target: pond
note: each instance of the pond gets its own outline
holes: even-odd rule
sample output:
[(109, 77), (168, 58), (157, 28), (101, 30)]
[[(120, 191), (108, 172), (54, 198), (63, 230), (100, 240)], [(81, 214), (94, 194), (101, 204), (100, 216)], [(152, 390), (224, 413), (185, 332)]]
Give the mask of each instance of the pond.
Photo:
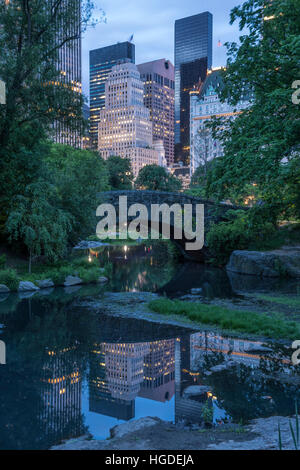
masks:
[[(210, 409), (212, 424), (234, 421), (246, 423), (249, 419), (277, 414), (288, 415), (294, 412), (294, 401), (298, 394), (299, 384), (285, 359), (287, 353), (282, 346), (272, 344), (267, 347), (244, 338), (230, 338), (211, 332), (207, 332), (110, 315), (104, 312), (100, 314), (80, 307), (80, 299), (101, 298), (103, 293), (130, 292), (153, 291), (173, 297), (187, 295), (195, 288), (204, 297), (235, 297), (234, 280), (228, 278), (224, 271), (190, 263), (175, 262), (166, 247), (141, 244), (137, 246), (106, 247), (94, 254), (102, 265), (110, 260), (113, 265), (111, 282), (105, 287), (94, 285), (41, 292), (32, 296), (11, 295), (0, 299), (0, 339), (6, 343), (6, 365), (0, 365), (0, 449), (46, 449), (64, 439), (72, 438), (88, 432), (96, 439), (107, 439), (110, 428), (123, 422), (146, 416), (157, 416), (162, 419), (189, 426), (201, 424)], [(295, 289), (294, 284), (277, 282), (276, 288), (284, 292)], [(223, 362), (229, 356), (231, 362)]]

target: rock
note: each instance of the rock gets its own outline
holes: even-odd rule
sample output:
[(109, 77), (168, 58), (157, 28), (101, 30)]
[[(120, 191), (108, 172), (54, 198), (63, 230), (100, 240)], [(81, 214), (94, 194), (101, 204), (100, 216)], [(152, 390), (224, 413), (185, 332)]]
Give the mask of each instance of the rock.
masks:
[(230, 260), (227, 266), (227, 270), (236, 273), (251, 275), (262, 277), (283, 277), (300, 278), (300, 246), (296, 246), (294, 247), (282, 247), (281, 249), (265, 252), (236, 250), (232, 253)]
[(99, 277), (98, 282), (101, 283), (105, 283), (109, 281), (110, 280), (106, 277), (104, 276), (100, 276), (102, 277)]
[(207, 393), (212, 390), (208, 386), (194, 385), (193, 385), (188, 387), (184, 390), (183, 395), (184, 397), (199, 396)]
[[(277, 277), (266, 277), (262, 278), (257, 276), (252, 275), (248, 275), (236, 273), (227, 270), (227, 274), (231, 284), (232, 290), (237, 294), (252, 293), (263, 292), (271, 292), (278, 291), (280, 287), (281, 279)], [(294, 282), (297, 286), (297, 279), (291, 280), (288, 281), (291, 286)]]
[(49, 288), (54, 287), (54, 284), (52, 280), (51, 279), (47, 279), (45, 280), (37, 281), (37, 283), (40, 289), (45, 289)]
[(103, 246), (110, 246), (110, 244), (104, 243), (100, 241), (81, 241), (78, 245), (73, 248), (76, 250), (81, 250), (94, 249)]
[(41, 290), (36, 285), (31, 282), (27, 281), (21, 281), (19, 284), (18, 292), (31, 292)]
[(135, 421), (127, 422), (121, 424), (114, 427), (110, 429), (110, 432), (111, 438), (120, 438), (128, 434), (142, 430), (147, 427), (148, 427), (156, 425), (162, 421), (158, 418), (146, 417), (145, 418), (141, 418)]
[(5, 294), (10, 292), (10, 290), (6, 285), (2, 284), (0, 284), (0, 292), (1, 294)]
[(74, 276), (67, 276), (65, 280), (64, 285), (66, 287), (78, 285), (82, 284), (82, 280), (78, 277)]
[(191, 294), (196, 295), (201, 295), (203, 290), (201, 289), (203, 288), (192, 288), (191, 290)]

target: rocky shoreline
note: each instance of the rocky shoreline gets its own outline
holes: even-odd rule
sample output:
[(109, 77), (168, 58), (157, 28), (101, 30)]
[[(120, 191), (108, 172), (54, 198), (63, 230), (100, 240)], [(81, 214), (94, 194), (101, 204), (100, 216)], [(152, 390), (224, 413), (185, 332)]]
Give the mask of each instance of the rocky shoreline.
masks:
[(189, 428), (182, 424), (175, 424), (161, 420), (155, 417), (146, 417), (116, 426), (110, 430), (110, 438), (106, 440), (94, 440), (90, 434), (66, 441), (59, 445), (52, 447), (51, 450), (279, 450), (279, 440), (278, 425), (280, 426), (282, 445), (282, 450), (295, 450), (290, 429), (290, 420), (295, 430), (295, 417), (290, 418), (279, 416), (274, 416), (267, 418), (262, 418), (251, 421), (247, 426), (241, 427), (237, 425), (228, 424), (209, 429), (197, 428)]
[(262, 252), (256, 251), (237, 250), (232, 253), (226, 269), (230, 272), (247, 275), (256, 276), (260, 278), (270, 278), (286, 277), (300, 279), (300, 246), (284, 246), (280, 249)]

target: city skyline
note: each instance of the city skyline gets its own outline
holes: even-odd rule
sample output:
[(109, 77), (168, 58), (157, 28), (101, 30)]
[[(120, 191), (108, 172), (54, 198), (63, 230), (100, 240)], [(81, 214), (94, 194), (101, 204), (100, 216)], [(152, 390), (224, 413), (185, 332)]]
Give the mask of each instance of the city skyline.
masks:
[[(100, 7), (104, 10), (106, 19), (94, 28), (89, 29), (83, 38), (83, 91), (85, 96), (89, 96), (89, 53), (91, 49), (99, 48), (126, 41), (134, 34), (133, 41), (136, 47), (136, 64), (142, 63), (158, 59), (169, 59), (174, 65), (174, 28), (175, 20), (207, 11), (211, 12), (214, 17), (213, 54), (214, 59), (213, 66), (226, 65), (226, 49), (223, 44), (227, 41), (237, 41), (239, 36), (238, 25), (229, 25), (229, 17), (231, 9), (239, 3), (237, 0), (226, 0), (226, 3), (219, 0), (202, 0), (201, 5), (193, 0), (188, 0), (184, 3), (167, 0), (162, 4), (155, 0), (148, 4), (131, 0), (126, 5), (119, 0), (96, 0), (95, 17), (101, 18)], [(218, 46), (220, 41), (223, 46)], [(153, 21), (148, 20), (152, 17)]]

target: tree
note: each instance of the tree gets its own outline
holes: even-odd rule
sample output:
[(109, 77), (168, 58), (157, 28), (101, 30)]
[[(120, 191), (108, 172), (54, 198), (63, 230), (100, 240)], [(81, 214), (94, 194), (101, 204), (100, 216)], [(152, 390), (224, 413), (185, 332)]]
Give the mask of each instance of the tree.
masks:
[(299, 202), (300, 180), (300, 148), (299, 141), (300, 129), (299, 108), (292, 100), (292, 96), (295, 91), (292, 86), (295, 81), (300, 78), (299, 66), (300, 56), (300, 0), (247, 0), (243, 5), (233, 9), (231, 13), (231, 23), (239, 20), (240, 30), (247, 28), (247, 33), (241, 36), (239, 45), (235, 43), (227, 44), (228, 52), (227, 68), (223, 73), (224, 87), (221, 98), (235, 104), (250, 91), (254, 96), (249, 108), (229, 124), (228, 128), (224, 129), (221, 122), (215, 124), (214, 135), (222, 141), (224, 148), (224, 156), (218, 159), (208, 182), (208, 194), (219, 200), (230, 197), (234, 201), (237, 195), (246, 196), (245, 187), (255, 184), (265, 206), (265, 215), (275, 221), (280, 217), (299, 216), (300, 208)]
[(109, 184), (112, 190), (128, 190), (132, 189), (133, 173), (132, 174), (131, 161), (127, 158), (122, 158), (118, 156), (110, 156), (106, 161), (108, 171), (109, 179)]
[(216, 162), (216, 158), (212, 160), (208, 161), (207, 160), (200, 164), (194, 173), (191, 180), (190, 189), (187, 191), (192, 195), (200, 197), (207, 197), (207, 186), (208, 176), (210, 172), (212, 172)]
[(7, 229), (10, 235), (10, 239), (19, 242), (23, 242), (27, 247), (29, 255), (29, 272), (31, 272), (32, 259), (37, 256), (44, 255), (50, 260), (54, 261), (65, 254), (67, 243), (68, 233), (71, 229), (72, 223), (72, 219), (71, 215), (62, 209), (57, 208), (58, 204), (56, 190), (54, 186), (42, 180), (28, 185), (24, 194), (16, 196), (13, 202), (13, 210), (11, 211), (6, 224)]
[[(10, 2), (0, 1), (0, 75), (6, 86), (6, 104), (0, 106), (0, 193), (1, 221), (3, 225), (9, 213), (11, 199), (17, 194), (23, 194), (27, 185), (37, 180), (41, 161), (40, 145), (45, 136), (51, 135), (54, 123), (61, 123), (71, 131), (82, 124), (82, 111), (83, 99), (78, 86), (68, 82), (62, 71), (58, 67), (60, 50), (65, 49), (67, 54), (90, 22), (93, 4), (90, 0), (81, 1), (75, 0), (28, 0), (24, 1), (10, 0)], [(81, 20), (79, 20), (79, 11), (81, 7)]]
[(135, 187), (139, 189), (151, 190), (164, 191), (177, 191), (181, 189), (181, 182), (175, 177), (167, 172), (166, 168), (153, 164), (144, 166), (140, 171), (135, 183)]
[(195, 156), (197, 160), (198, 168), (201, 166), (206, 174), (207, 172), (207, 167), (209, 163), (209, 148), (210, 132), (209, 128), (203, 125), (198, 130), (195, 136), (194, 147)]
[(69, 146), (57, 144), (51, 144), (49, 150), (48, 155), (45, 159), (45, 171), (57, 189), (59, 200), (59, 206), (70, 214), (72, 218), (72, 229), (68, 235), (68, 243), (71, 245), (77, 244), (78, 240), (90, 235), (95, 232), (96, 222), (96, 211), (99, 201), (98, 194), (109, 189), (109, 178), (107, 169), (103, 160), (97, 152), (75, 149)]

